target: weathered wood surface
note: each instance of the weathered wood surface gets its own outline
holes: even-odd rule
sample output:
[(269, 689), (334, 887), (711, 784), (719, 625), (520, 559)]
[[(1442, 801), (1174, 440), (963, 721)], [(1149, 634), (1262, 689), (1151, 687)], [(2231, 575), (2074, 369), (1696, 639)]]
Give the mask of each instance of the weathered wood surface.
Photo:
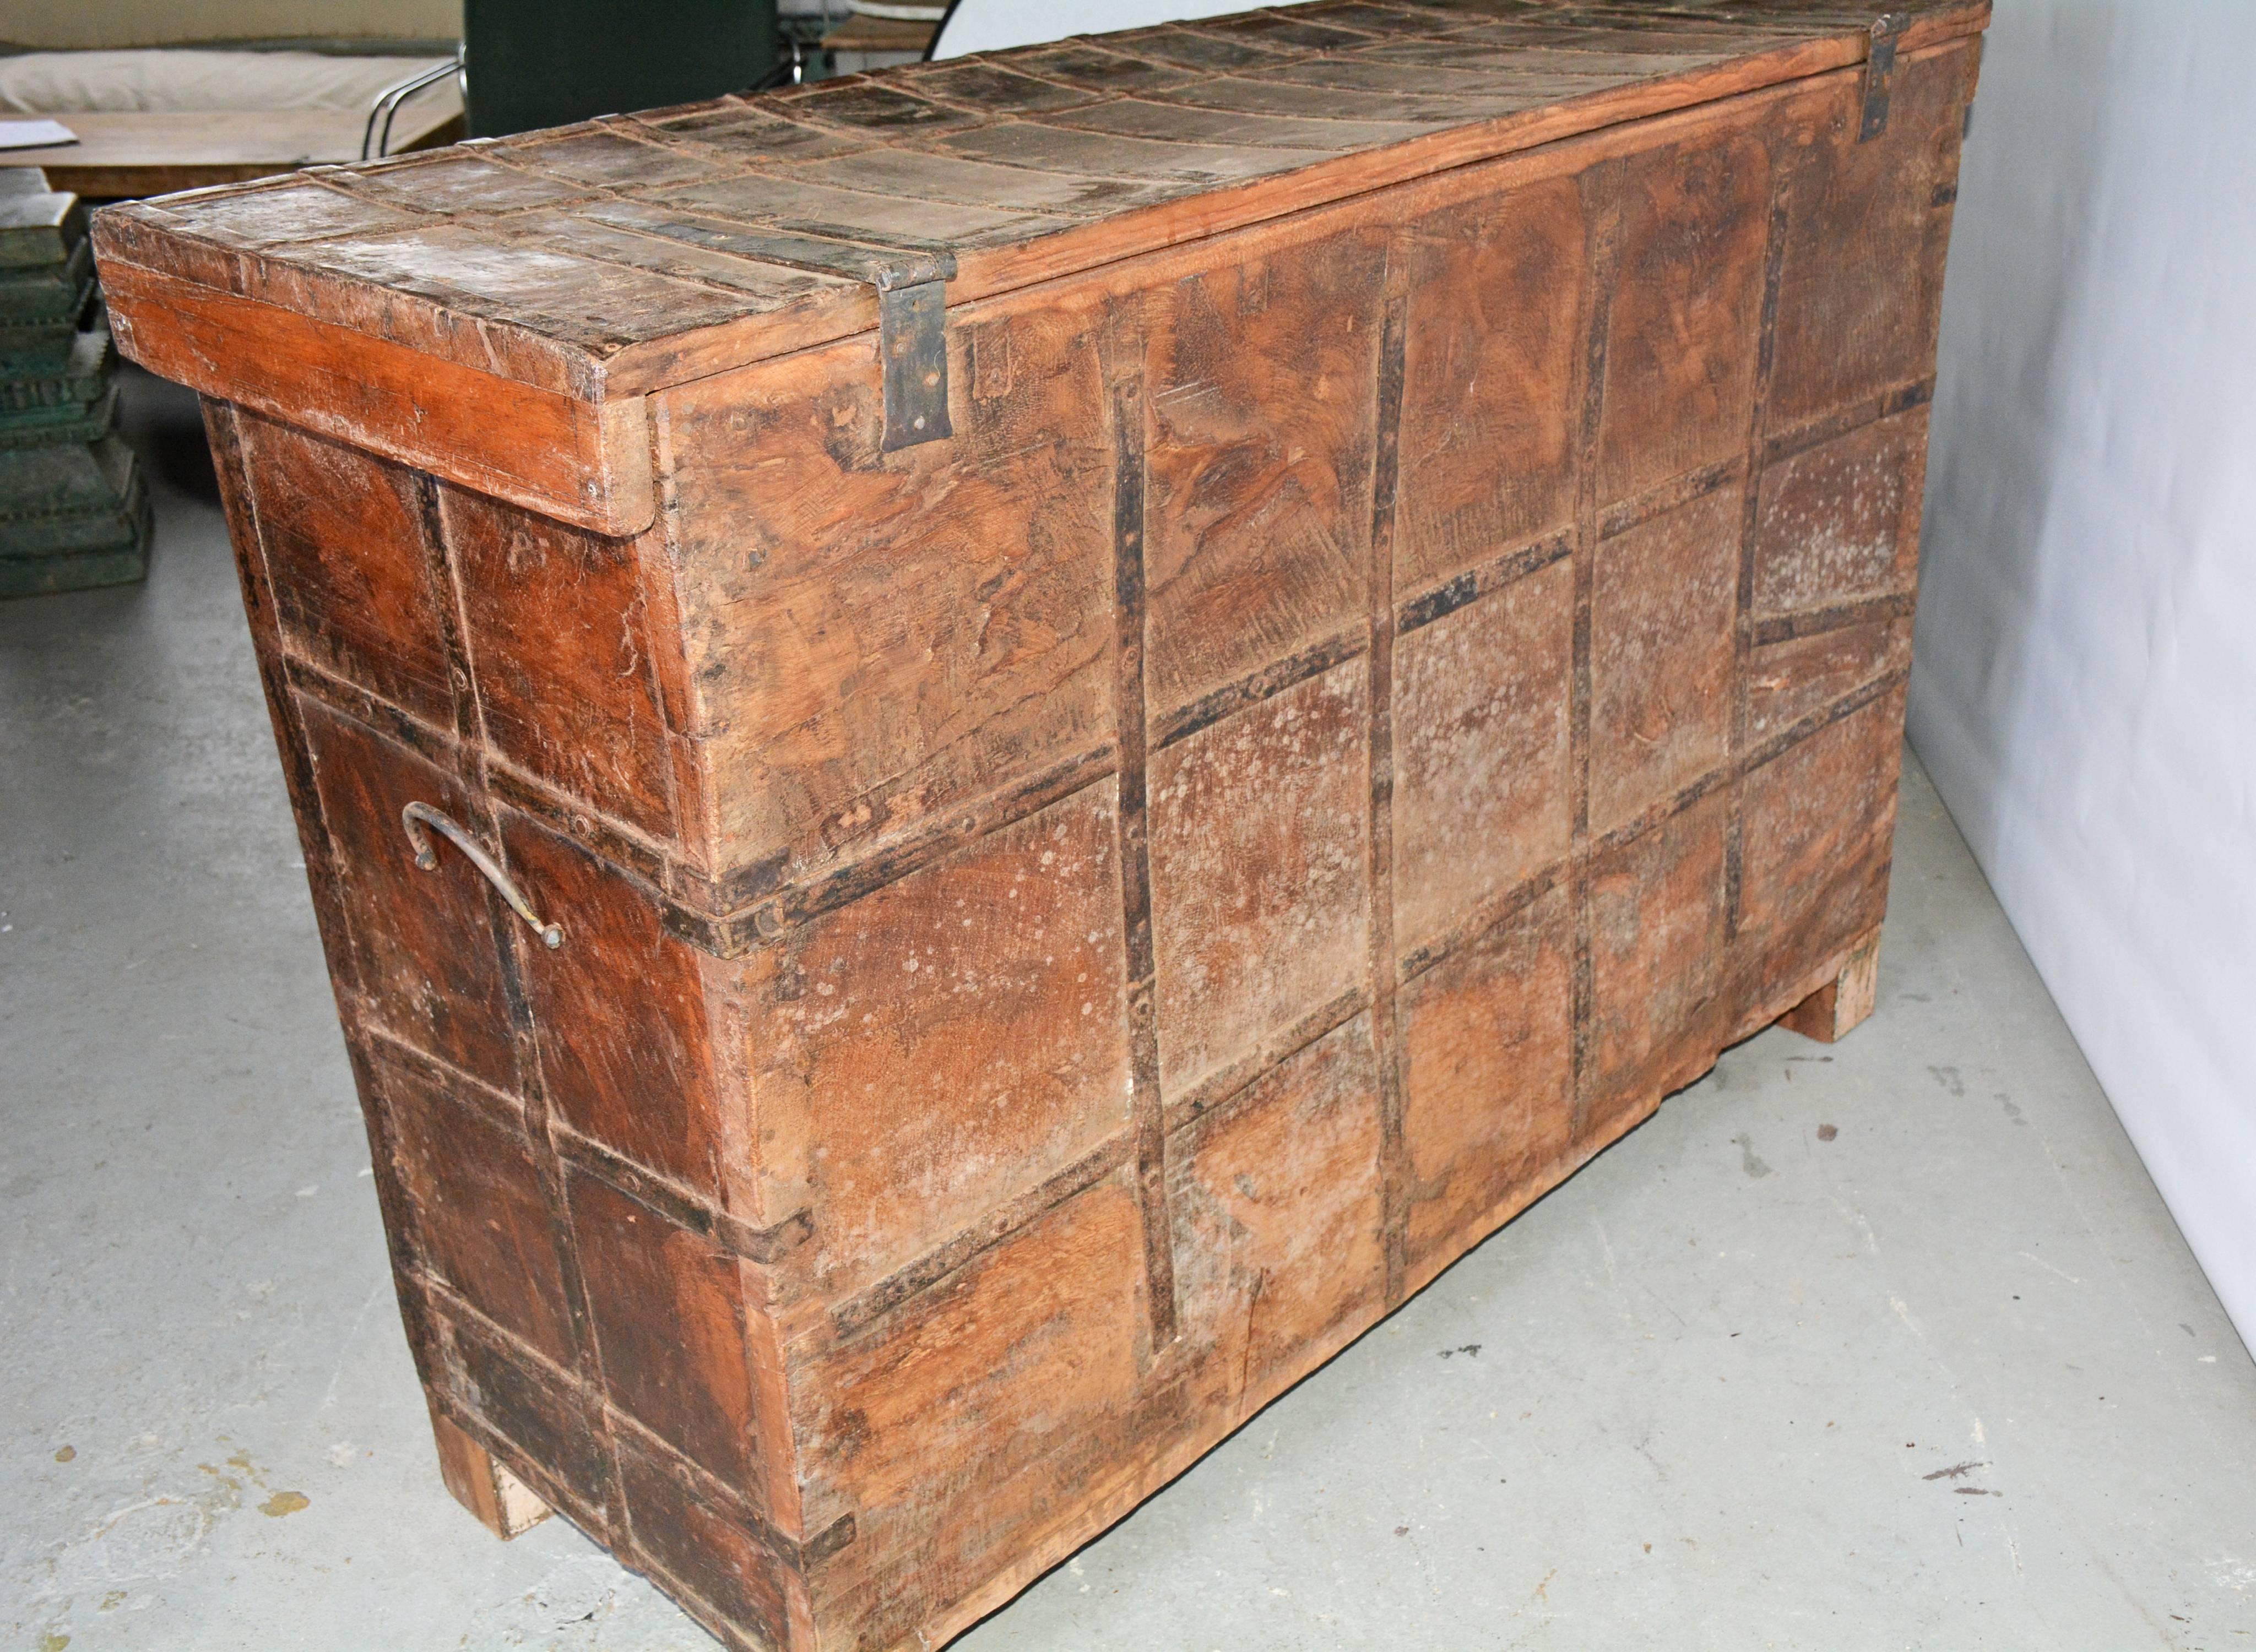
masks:
[[(945, 245), (957, 257), (956, 302), (1591, 130), (1863, 61), (1872, 12), (1844, 4), (1684, 5), (1664, 19), (1601, 5), (1343, 5), (1322, 0), (1259, 29), (1216, 20), (817, 83), (781, 95), (659, 111), (366, 166), (319, 169), (258, 188), (210, 191), (108, 214), (105, 262), (152, 260), (248, 298), (407, 343), (461, 364), (594, 397), (638, 393), (867, 327), (866, 296), (852, 280), (755, 285), (667, 263), (702, 246), (740, 271), (857, 275), (872, 262)], [(1900, 40), (1905, 51), (1975, 32), (1987, 12), (1979, 0), (1920, 6)], [(1371, 89), (1406, 68), (1419, 88), (1412, 102)]]
[[(1801, 4), (1430, 11), (1335, 1), (538, 137), (421, 164), (159, 206), (102, 223), (135, 349), (201, 385), (264, 678), (366, 1113), (403, 1308), (452, 1486), (496, 1529), (550, 1506), (652, 1575), (732, 1646), (807, 1649), (934, 1646), (1024, 1586), (1763, 1025), (1837, 1037), (1870, 1011), (1889, 858), (1937, 306), (1979, 11), (1921, 12), (1905, 33), (1885, 132), (1862, 143), (1864, 17)], [(955, 236), (947, 329), (952, 439), (885, 452), (871, 269), (810, 247), (906, 252), (879, 212)], [(451, 847), (419, 869), (398, 824), (411, 799), (461, 820), (565, 932), (551, 952)], [(562, 297), (610, 290), (673, 365), (615, 400)], [(1084, 268), (985, 292), (976, 257), (1139, 226)], [(486, 246), (482, 301), (367, 249), (444, 233)], [(1315, 168), (1288, 142), (1320, 122), (1431, 131), (1357, 138)], [(1489, 105), (1525, 95), (1561, 140), (1528, 149)], [(1342, 199), (1287, 186), (1350, 161), (1371, 186)]]
[(546, 1518), (553, 1512), (503, 1465), (434, 1407), (432, 1420), (442, 1478), (449, 1492), (497, 1536), (505, 1540), (518, 1536)]

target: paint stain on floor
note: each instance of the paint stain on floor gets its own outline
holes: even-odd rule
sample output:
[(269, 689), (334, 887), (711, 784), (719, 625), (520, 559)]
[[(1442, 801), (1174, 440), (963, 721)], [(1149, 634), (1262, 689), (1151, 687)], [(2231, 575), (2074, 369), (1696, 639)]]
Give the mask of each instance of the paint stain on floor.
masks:
[(1743, 1133), (1731, 1138), (1732, 1143), (1742, 1149), (1742, 1170), (1749, 1178), (1760, 1178), (1772, 1174), (1772, 1168), (1754, 1152), (1750, 1133)]

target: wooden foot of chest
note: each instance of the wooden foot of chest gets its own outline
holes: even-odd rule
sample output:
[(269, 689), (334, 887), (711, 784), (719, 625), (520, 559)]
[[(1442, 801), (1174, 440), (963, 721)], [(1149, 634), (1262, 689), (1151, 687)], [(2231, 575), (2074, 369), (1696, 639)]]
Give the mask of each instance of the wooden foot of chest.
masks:
[(1821, 1043), (1833, 1044), (1869, 1017), (1875, 1008), (1880, 935), (1876, 930), (1853, 950), (1835, 979), (1811, 995), (1780, 1018), (1780, 1024)]
[(431, 1418), (442, 1479), (449, 1493), (496, 1536), (507, 1541), (549, 1517), (551, 1508), (478, 1443), (433, 1406)]

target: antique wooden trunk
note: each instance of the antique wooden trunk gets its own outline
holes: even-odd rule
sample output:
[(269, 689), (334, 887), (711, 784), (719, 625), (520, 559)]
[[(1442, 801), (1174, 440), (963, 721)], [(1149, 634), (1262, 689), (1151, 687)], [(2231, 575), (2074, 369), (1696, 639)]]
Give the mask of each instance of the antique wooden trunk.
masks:
[(925, 67), (104, 211), (95, 235), (125, 352), (205, 394), (250, 612), (368, 1121), (405, 1318), (454, 1489), (504, 1532), (553, 1505), (740, 1648), (934, 1647), (1105, 1527), (1753, 1031), (1780, 1017), (1828, 1038), (1868, 1009), (1890, 853), (1937, 309), (1982, 0), (1875, 17), (1835, 0), (1627, 5), (1322, 3)]

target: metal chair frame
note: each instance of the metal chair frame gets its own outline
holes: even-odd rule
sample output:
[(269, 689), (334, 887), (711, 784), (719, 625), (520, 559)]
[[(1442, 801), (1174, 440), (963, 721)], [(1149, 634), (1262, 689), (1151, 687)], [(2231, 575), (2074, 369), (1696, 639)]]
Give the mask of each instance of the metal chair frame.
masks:
[[(382, 158), (388, 153), (394, 118), (406, 99), (452, 74), (458, 78), (467, 107), (467, 63), (465, 48), (459, 43), (454, 60), (410, 75), (381, 90), (372, 102), (364, 130), (360, 158), (363, 161)], [(377, 130), (379, 116), (382, 119), (381, 136)]]

